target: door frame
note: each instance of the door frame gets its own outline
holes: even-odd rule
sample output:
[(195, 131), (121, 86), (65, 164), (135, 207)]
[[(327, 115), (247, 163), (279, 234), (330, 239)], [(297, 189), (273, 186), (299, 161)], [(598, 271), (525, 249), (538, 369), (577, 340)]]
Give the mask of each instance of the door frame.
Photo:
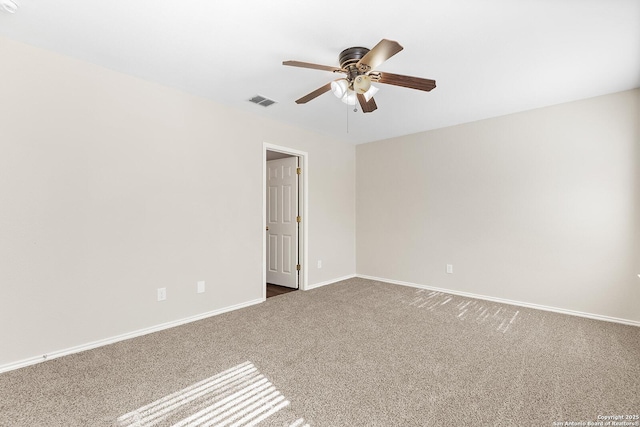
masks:
[(266, 301), (266, 257), (267, 253), (266, 244), (266, 237), (267, 215), (266, 208), (267, 204), (266, 199), (266, 183), (267, 151), (272, 151), (287, 154), (298, 157), (300, 166), (302, 169), (298, 188), (299, 194), (299, 214), (302, 218), (301, 225), (298, 235), (298, 243), (299, 257), (301, 261), (301, 273), (299, 276), (298, 284), (300, 290), (306, 290), (308, 281), (308, 226), (309, 220), (308, 197), (308, 179), (309, 175), (308, 162), (308, 153), (291, 148), (263, 142), (263, 150), (262, 192), (263, 196), (262, 211), (262, 240), (263, 244), (262, 253), (262, 288), (263, 290), (262, 299)]

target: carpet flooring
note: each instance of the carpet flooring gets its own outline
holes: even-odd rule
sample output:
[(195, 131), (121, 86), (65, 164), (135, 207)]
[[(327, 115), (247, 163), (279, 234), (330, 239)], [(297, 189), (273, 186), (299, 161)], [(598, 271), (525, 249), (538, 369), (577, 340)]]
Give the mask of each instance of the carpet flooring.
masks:
[[(610, 421), (635, 423), (640, 412), (640, 328), (598, 321), (355, 278), (306, 292), (295, 292), (268, 299), (265, 303), (111, 345), (0, 374), (0, 426), (26, 426), (253, 426), (541, 426), (574, 425)], [(628, 420), (607, 417), (628, 416)]]

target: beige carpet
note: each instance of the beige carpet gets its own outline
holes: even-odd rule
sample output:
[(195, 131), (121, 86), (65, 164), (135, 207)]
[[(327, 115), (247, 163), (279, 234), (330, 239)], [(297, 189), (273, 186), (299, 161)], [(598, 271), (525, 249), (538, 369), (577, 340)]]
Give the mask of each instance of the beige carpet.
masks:
[(269, 299), (263, 304), (0, 375), (0, 426), (228, 426), (252, 425), (279, 426), (548, 426), (598, 421), (599, 417), (640, 414), (640, 328), (574, 317), (359, 279), (353, 279), (306, 292), (296, 292)]

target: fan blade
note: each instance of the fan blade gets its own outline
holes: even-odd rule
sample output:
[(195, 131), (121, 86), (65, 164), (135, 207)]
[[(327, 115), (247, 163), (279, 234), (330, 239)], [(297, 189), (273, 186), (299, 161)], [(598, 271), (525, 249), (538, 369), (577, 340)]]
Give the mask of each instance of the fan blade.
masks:
[(371, 98), (367, 103), (365, 96), (362, 94), (357, 94), (357, 98), (360, 104), (361, 108), (364, 113), (374, 112), (377, 108), (374, 98)]
[(385, 39), (383, 39), (360, 59), (356, 65), (359, 70), (366, 72), (371, 71), (384, 62), (402, 50), (404, 49), (398, 42)]
[(379, 78), (375, 79), (375, 75), (373, 80), (380, 83), (394, 85), (414, 89), (426, 91), (430, 91), (436, 87), (436, 83), (435, 80), (421, 78), (395, 74), (384, 72), (379, 72)]
[(295, 101), (298, 104), (302, 104), (306, 103), (311, 100), (312, 100), (330, 90), (331, 88), (331, 83), (327, 83), (327, 84), (304, 96)]
[(291, 66), (305, 68), (315, 69), (333, 72), (346, 72), (343, 69), (335, 67), (327, 66), (316, 64), (298, 61), (288, 60), (290, 61), (283, 61), (282, 65)]

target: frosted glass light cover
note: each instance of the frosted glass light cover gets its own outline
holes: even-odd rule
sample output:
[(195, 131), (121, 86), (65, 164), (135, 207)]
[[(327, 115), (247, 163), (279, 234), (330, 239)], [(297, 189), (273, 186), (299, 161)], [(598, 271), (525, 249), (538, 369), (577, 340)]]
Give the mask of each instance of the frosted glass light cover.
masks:
[(370, 88), (371, 84), (371, 80), (370, 76), (366, 75), (359, 75), (361, 76), (357, 76), (354, 80), (354, 89), (357, 93), (361, 94), (365, 94)]
[(366, 101), (369, 102), (370, 99), (377, 93), (379, 89), (376, 87), (372, 85), (371, 85), (369, 89), (364, 95)]
[(331, 84), (331, 89), (334, 95), (339, 98), (341, 99), (345, 96), (348, 89), (348, 83), (346, 79), (338, 79), (340, 80), (332, 81)]
[(352, 90), (348, 89), (344, 96), (341, 98), (342, 102), (343, 102), (349, 105), (355, 105), (356, 101), (356, 93)]

